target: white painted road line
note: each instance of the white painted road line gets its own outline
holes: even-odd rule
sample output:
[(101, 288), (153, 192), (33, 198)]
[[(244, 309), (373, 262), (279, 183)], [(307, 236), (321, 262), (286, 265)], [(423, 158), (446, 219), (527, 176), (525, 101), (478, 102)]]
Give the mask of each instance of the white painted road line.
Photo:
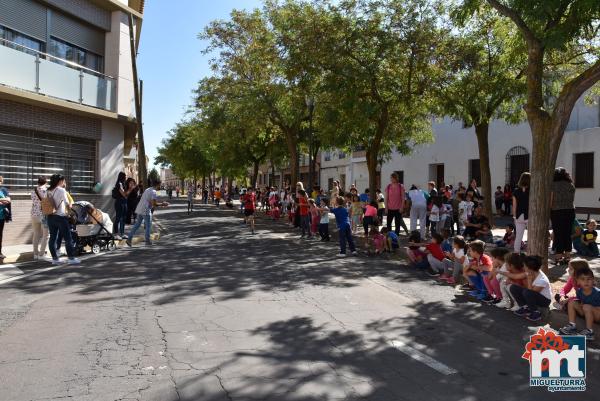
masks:
[(427, 355), (418, 350), (411, 347), (405, 343), (401, 341), (395, 340), (390, 341), (392, 346), (413, 359), (422, 363), (444, 375), (450, 375), (458, 373), (458, 371)]

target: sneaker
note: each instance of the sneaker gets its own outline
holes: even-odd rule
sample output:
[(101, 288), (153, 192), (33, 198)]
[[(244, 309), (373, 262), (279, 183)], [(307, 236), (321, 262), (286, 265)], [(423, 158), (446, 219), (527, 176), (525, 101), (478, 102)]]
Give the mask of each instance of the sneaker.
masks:
[(351, 254), (354, 256), (358, 256), (358, 252), (355, 250), (354, 252), (353, 250)]
[(503, 300), (501, 299), (495, 298), (494, 300), (490, 302), (490, 304), (495, 305), (497, 305), (503, 302)]
[(426, 272), (427, 272), (428, 275), (432, 277), (436, 277), (440, 275), (441, 274), (437, 271), (432, 269), (433, 268), (428, 268)]
[(341, 258), (347, 257), (346, 256), (346, 254), (344, 253), (339, 253), (337, 256)]
[(514, 312), (515, 315), (522, 317), (524, 317), (530, 314), (530, 313), (529, 309), (525, 306), (523, 307), (521, 307), (515, 311)]
[(558, 330), (560, 334), (569, 335), (574, 335), (578, 334), (578, 331), (576, 325), (570, 323), (565, 326), (561, 328)]
[(537, 311), (533, 311), (526, 316), (526, 320), (527, 319), (531, 321), (538, 321), (542, 319), (542, 315), (541, 312)]
[(552, 302), (552, 307), (557, 310), (561, 310), (565, 309), (565, 306), (567, 305), (563, 305), (558, 302), (554, 302), (553, 304)]
[(132, 247), (132, 244), (131, 239), (128, 239), (127, 238), (126, 243), (128, 247)]
[(128, 235), (123, 235), (122, 238), (123, 239), (127, 240), (129, 238)]
[(34, 253), (33, 258), (34, 261), (38, 261), (40, 258), (40, 256), (36, 254), (35, 255)]
[(70, 265), (76, 265), (81, 263), (81, 260), (77, 258), (71, 258), (73, 259), (68, 259), (67, 263)]
[(472, 289), (471, 285), (469, 283), (466, 283), (461, 286), (461, 290), (467, 291)]
[(509, 310), (513, 312), (520, 310), (520, 307), (516, 304), (512, 306)]
[(578, 334), (586, 337), (586, 340), (590, 340), (590, 341), (594, 340), (594, 331), (590, 329), (587, 328), (582, 330)]
[(61, 265), (66, 263), (66, 261), (65, 260), (57, 259), (52, 259), (52, 262), (51, 260), (52, 265)]
[(485, 295), (481, 300), (483, 300), (481, 301), (487, 304), (491, 304), (492, 302), (496, 300), (495, 298), (488, 294), (489, 295)]
[(114, 235), (114, 239), (118, 241), (122, 240), (123, 238), (119, 235)]
[(500, 302), (494, 304), (496, 307), (505, 309), (509, 309), (511, 308), (511, 304), (509, 302), (502, 300), (500, 300)]

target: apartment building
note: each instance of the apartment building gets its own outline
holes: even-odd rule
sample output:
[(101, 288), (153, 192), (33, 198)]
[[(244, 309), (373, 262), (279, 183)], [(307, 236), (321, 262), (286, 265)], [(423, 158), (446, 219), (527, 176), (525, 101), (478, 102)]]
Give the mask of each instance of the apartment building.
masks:
[[(66, 176), (68, 189), (76, 200), (92, 200), (111, 213), (110, 193), (118, 172), (125, 169), (125, 162), (130, 160), (136, 136), (132, 58), (130, 42), (129, 17), (133, 17), (136, 46), (139, 42), (145, 0), (0, 0), (0, 172), (13, 200), (14, 221), (5, 227), (4, 240), (6, 245), (29, 241), (29, 227), (30, 191), (38, 177), (60, 173)], [(102, 183), (100, 194), (92, 192), (97, 183)]]
[[(460, 181), (466, 185), (473, 177), (480, 183), (479, 153), (474, 128), (465, 129), (461, 122), (444, 119), (432, 121), (434, 137), (433, 142), (415, 148), (410, 155), (392, 154), (390, 159), (381, 165), (378, 174), (378, 186), (383, 188), (389, 184), (391, 173), (397, 172), (402, 182), (408, 186), (415, 184), (424, 189), (428, 181), (457, 185)], [(586, 104), (583, 98), (577, 102), (564, 136), (558, 156), (557, 165), (565, 167), (573, 175), (577, 189), (575, 201), (578, 207), (597, 207), (600, 194), (600, 174), (595, 174), (595, 167), (600, 165), (600, 106)], [(532, 140), (529, 126), (527, 122), (515, 125), (511, 125), (499, 120), (490, 124), (489, 137), (490, 161), (492, 186), (515, 185), (521, 173), (529, 170), (531, 162)], [(340, 180), (343, 188), (347, 188), (354, 183), (360, 191), (368, 187), (368, 172), (364, 152), (355, 152), (351, 155), (337, 150), (322, 153), (321, 181), (331, 187), (333, 180)]]

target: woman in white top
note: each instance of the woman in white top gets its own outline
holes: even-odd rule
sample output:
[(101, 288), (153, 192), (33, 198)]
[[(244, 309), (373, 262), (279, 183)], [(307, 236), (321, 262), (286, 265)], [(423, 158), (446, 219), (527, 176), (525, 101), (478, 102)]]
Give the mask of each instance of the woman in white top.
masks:
[(424, 192), (416, 187), (415, 185), (412, 185), (408, 193), (408, 197), (411, 201), (410, 218), (411, 228), (411, 232), (416, 230), (417, 224), (417, 218), (419, 221), (419, 226), (421, 238), (425, 238), (426, 234), (426, 230), (427, 208), (427, 201)]
[(33, 231), (32, 235), (33, 255), (35, 260), (41, 259), (45, 255), (48, 242), (48, 237), (49, 233), (47, 223), (45, 217), (42, 212), (41, 205), (41, 200), (46, 197), (46, 185), (47, 179), (44, 177), (38, 177), (38, 185), (31, 193), (32, 206), (31, 211), (32, 231)]
[(49, 241), (48, 245), (52, 258), (52, 264), (60, 264), (64, 263), (59, 258), (57, 251), (57, 237), (59, 233), (64, 240), (67, 252), (69, 264), (79, 264), (80, 260), (75, 257), (73, 244), (67, 214), (67, 207), (71, 207), (71, 203), (65, 189), (66, 183), (65, 177), (59, 174), (51, 175), (50, 181), (50, 185), (47, 191), (47, 196), (51, 201), (55, 209), (55, 213), (47, 216), (49, 232)]

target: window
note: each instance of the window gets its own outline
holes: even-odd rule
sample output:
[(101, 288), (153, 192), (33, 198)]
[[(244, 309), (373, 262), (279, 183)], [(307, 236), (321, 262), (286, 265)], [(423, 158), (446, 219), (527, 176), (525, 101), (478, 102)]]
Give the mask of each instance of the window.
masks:
[[(35, 51), (39, 52), (43, 51), (43, 42), (39, 41), (28, 36), (15, 31), (0, 25), (0, 39), (3, 39), (2, 44), (30, 54), (35, 54)], [(16, 46), (12, 44), (6, 42), (11, 42), (20, 46)]]
[(333, 178), (329, 178), (328, 181), (328, 185), (326, 189), (327, 190), (331, 189), (333, 188), (333, 184), (334, 180)]
[(324, 160), (327, 161), (331, 161), (331, 152), (327, 151), (328, 152), (325, 152), (324, 156)]
[(26, 191), (34, 186), (39, 176), (45, 176), (49, 178), (52, 174), (63, 174), (66, 178), (69, 191), (74, 192), (90, 192), (96, 183), (96, 141), (88, 139), (71, 137), (25, 130), (0, 129), (0, 142), (2, 146), (0, 150), (0, 169), (3, 173), (6, 185), (13, 191)]
[(344, 159), (346, 157), (346, 153), (342, 151), (339, 151), (338, 155), (338, 159)]
[(574, 172), (575, 184), (574, 182), (576, 188), (594, 188), (594, 153), (590, 152), (591, 153), (581, 153), (573, 155), (573, 162), (574, 166), (573, 171)]
[(469, 182), (474, 179), (478, 182), (476, 183), (481, 183), (481, 182), (480, 159), (473, 159), (469, 160)]
[(68, 43), (52, 37), (49, 46), (48, 53), (60, 59), (66, 60), (85, 67), (98, 72), (103, 72), (103, 57), (93, 53)]

